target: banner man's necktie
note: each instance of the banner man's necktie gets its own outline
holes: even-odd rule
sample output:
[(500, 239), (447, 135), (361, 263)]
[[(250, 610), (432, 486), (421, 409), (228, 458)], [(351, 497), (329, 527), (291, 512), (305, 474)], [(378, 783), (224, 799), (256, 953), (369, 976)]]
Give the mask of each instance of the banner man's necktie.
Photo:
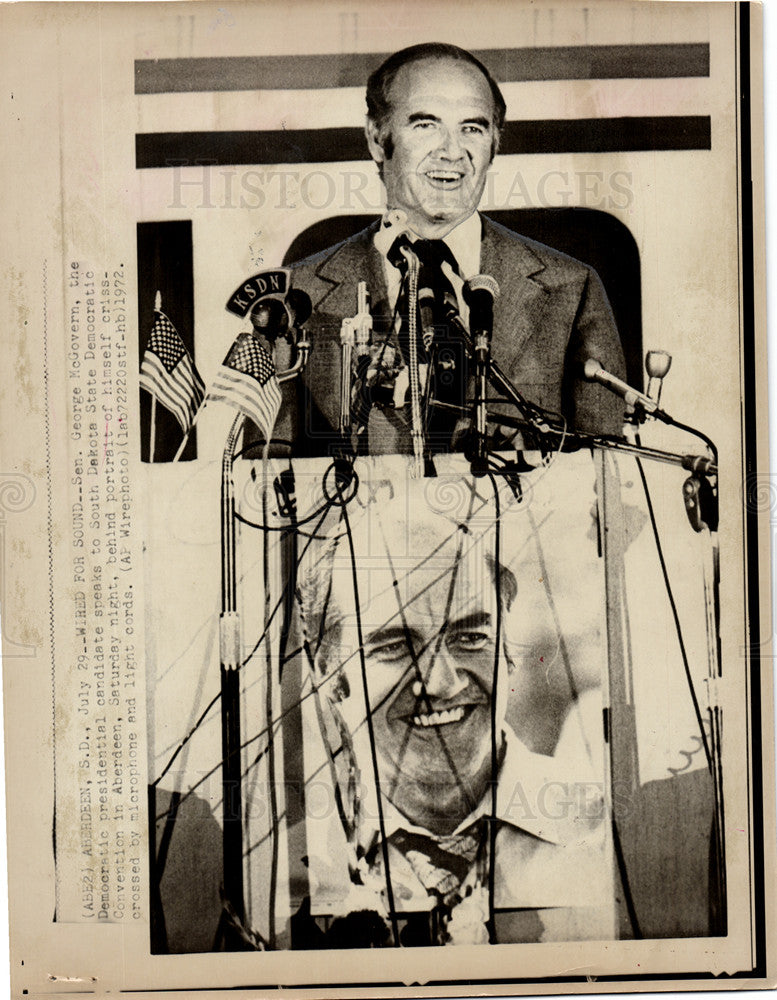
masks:
[[(419, 882), (436, 901), (435, 918), (432, 923), (436, 940), (410, 940), (411, 936), (417, 938), (422, 927), (411, 919), (406, 929), (409, 944), (436, 943), (441, 944), (450, 943), (458, 937), (463, 925), (467, 925), (464, 935), (458, 943), (484, 943), (488, 938), (486, 928), (488, 913), (486, 898), (487, 846), (487, 823), (480, 819), (462, 833), (439, 838), (434, 838), (400, 829), (390, 836), (390, 843), (404, 854)], [(463, 891), (462, 885), (474, 866), (476, 874), (475, 883)]]
[(463, 833), (438, 839), (400, 829), (391, 836), (390, 842), (404, 854), (424, 888), (449, 910), (460, 901), (460, 887), (483, 847), (483, 824), (476, 823)]

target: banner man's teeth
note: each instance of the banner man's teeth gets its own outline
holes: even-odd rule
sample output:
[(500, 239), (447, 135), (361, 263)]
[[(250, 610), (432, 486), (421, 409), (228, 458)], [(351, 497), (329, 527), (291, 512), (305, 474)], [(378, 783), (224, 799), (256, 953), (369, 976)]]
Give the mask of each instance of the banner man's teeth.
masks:
[(465, 711), (464, 706), (459, 706), (450, 710), (440, 711), (428, 714), (417, 715), (413, 717), (413, 723), (415, 726), (426, 727), (436, 725), (441, 725), (460, 721), (464, 717)]

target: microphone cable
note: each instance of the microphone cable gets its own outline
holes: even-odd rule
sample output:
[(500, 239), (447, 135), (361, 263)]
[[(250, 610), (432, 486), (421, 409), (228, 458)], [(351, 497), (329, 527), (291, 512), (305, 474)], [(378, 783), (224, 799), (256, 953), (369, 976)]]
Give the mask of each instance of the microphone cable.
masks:
[(388, 908), (394, 946), (400, 947), (398, 923), (391, 876), (380, 780), (372, 711), (370, 707), (363, 631), (354, 540), (347, 508), (347, 503), (343, 502), (341, 508), (349, 547), (352, 582), (359, 650), (359, 657), (366, 714), (377, 802), (378, 815)]
[(490, 944), (497, 944), (495, 902), (495, 860), (497, 829), (497, 808), (498, 802), (497, 785), (498, 757), (497, 734), (497, 695), (499, 668), (499, 660), (502, 653), (502, 576), (501, 549), (501, 509), (499, 487), (493, 473), (489, 472), (488, 477), (494, 492), (494, 566), (496, 598), (495, 623), (495, 644), (491, 702), (491, 812), (489, 820), (488, 877), (488, 927)]
[(713, 759), (702, 717), (700, 707), (693, 680), (679, 616), (667, 568), (647, 479), (641, 459), (637, 456), (636, 461), (639, 472), (660, 566), (666, 592), (673, 618), (688, 689), (699, 729), (708, 767), (711, 773), (713, 769)]

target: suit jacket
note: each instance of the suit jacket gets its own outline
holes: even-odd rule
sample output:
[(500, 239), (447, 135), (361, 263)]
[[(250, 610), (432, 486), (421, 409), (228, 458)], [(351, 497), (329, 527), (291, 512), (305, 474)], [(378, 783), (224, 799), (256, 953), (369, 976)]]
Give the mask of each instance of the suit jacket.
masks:
[[(501, 290), (495, 303), (492, 355), (518, 390), (529, 400), (553, 412), (563, 413), (572, 428), (592, 433), (621, 434), (623, 421), (622, 401), (607, 390), (582, 378), (584, 360), (594, 357), (606, 369), (623, 378), (625, 374), (624, 357), (614, 318), (600, 279), (592, 268), (544, 245), (518, 235), (482, 216), (481, 272), (494, 276)], [(340, 331), (342, 319), (356, 313), (358, 281), (365, 280), (369, 289), (375, 332), (386, 334), (393, 314), (387, 299), (383, 259), (373, 243), (378, 221), (351, 238), (293, 266), (292, 285), (309, 293), (314, 310), (307, 325), (313, 344), (310, 362), (302, 380), (286, 386), (278, 434), (293, 439), (298, 455), (328, 454), (339, 424), (340, 369)], [(371, 451), (406, 451), (406, 443), (397, 438)]]

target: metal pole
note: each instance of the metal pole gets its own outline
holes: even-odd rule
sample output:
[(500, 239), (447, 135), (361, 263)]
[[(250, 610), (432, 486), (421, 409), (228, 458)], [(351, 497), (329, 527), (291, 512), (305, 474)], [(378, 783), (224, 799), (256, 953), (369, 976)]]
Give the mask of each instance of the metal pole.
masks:
[(221, 494), (222, 540), (222, 609), (220, 621), (220, 656), (222, 732), (223, 826), (223, 860), (224, 896), (241, 922), (244, 918), (242, 799), (242, 768), (240, 706), (240, 635), (237, 599), (234, 486), (232, 468), (236, 444), (245, 416), (238, 414), (233, 423), (223, 452)]
[[(642, 936), (629, 881), (627, 861), (623, 851), (622, 825), (615, 805), (620, 802), (633, 803), (639, 788), (639, 767), (633, 682), (631, 641), (626, 597), (624, 556), (626, 547), (625, 528), (618, 470), (615, 460), (603, 449), (595, 449), (594, 456), (596, 465), (600, 536), (605, 578), (607, 651), (606, 695), (604, 713), (605, 738), (609, 746), (609, 771), (608, 780), (614, 854), (633, 937), (638, 938)], [(612, 794), (614, 782), (619, 795)]]

